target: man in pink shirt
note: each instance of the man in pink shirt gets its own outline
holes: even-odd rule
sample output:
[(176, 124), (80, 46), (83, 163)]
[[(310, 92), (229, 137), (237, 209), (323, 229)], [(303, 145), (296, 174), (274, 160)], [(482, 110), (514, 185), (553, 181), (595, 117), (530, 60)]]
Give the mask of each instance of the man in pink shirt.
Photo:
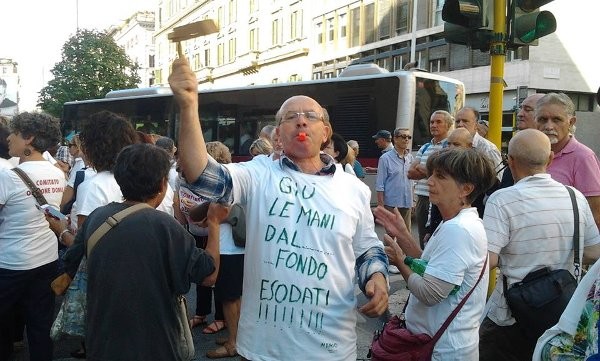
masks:
[(537, 102), (535, 113), (537, 128), (549, 137), (554, 155), (554, 159), (548, 168), (548, 173), (557, 181), (563, 184), (573, 186), (585, 196), (590, 206), (596, 223), (600, 227), (600, 162), (595, 154), (591, 149), (577, 141), (573, 135), (576, 121), (574, 102), (564, 93), (548, 93)]

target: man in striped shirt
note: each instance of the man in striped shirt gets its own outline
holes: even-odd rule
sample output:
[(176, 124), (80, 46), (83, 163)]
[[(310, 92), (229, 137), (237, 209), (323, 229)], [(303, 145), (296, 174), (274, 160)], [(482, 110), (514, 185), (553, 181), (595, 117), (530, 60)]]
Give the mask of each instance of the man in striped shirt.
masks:
[[(546, 170), (553, 157), (548, 137), (538, 130), (526, 129), (516, 134), (510, 141), (508, 151), (508, 162), (516, 184), (507, 188), (501, 189), (492, 194), (487, 201), (483, 220), (488, 239), (489, 261), (490, 268), (499, 267), (503, 277), (506, 277), (508, 287), (523, 280), (527, 274), (547, 266), (552, 270), (565, 269), (574, 274), (575, 269), (573, 256), (574, 214), (571, 199), (565, 186), (552, 179)], [(504, 294), (503, 282), (498, 281), (488, 303), (488, 313), (481, 326), (480, 333), (480, 360), (520, 360), (531, 359), (535, 344), (535, 340), (528, 339), (521, 329), (528, 325), (518, 325), (508, 308)], [(575, 190), (581, 233), (579, 244), (580, 252), (583, 256), (583, 263), (594, 262), (600, 255), (600, 237), (590, 208), (584, 196), (579, 191)]]
[(438, 110), (431, 115), (430, 122), (430, 132), (433, 138), (430, 142), (423, 145), (418, 151), (413, 162), (408, 171), (408, 179), (416, 180), (415, 193), (417, 200), (415, 210), (415, 217), (418, 225), (419, 241), (422, 249), (424, 245), (423, 239), (426, 233), (426, 227), (429, 211), (429, 192), (427, 184), (427, 173), (426, 164), (428, 156), (446, 146), (448, 134), (452, 127), (454, 120), (451, 114), (442, 110)]

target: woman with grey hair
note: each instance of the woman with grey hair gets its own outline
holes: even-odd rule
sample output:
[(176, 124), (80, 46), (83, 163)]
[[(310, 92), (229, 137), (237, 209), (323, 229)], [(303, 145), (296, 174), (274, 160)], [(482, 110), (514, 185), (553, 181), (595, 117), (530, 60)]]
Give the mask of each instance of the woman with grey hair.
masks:
[[(9, 334), (10, 322), (5, 321), (19, 309), (24, 310), (25, 314), (29, 352), (32, 360), (52, 360), (52, 342), (50, 338), (50, 330), (53, 318), (55, 298), (50, 285), (57, 273), (58, 245), (56, 236), (50, 229), (43, 212), (37, 208), (42, 205), (36, 200), (31, 189), (19, 175), (11, 169), (2, 169), (0, 173), (0, 359), (6, 359), (12, 352), (12, 339)], [(61, 135), (58, 119), (46, 114), (25, 112), (14, 117), (11, 123), (11, 132), (8, 138), (9, 155), (20, 158), (19, 169), (25, 173), (39, 190), (49, 205), (58, 209), (60, 204), (66, 181), (63, 172), (43, 158), (42, 153), (59, 142)]]

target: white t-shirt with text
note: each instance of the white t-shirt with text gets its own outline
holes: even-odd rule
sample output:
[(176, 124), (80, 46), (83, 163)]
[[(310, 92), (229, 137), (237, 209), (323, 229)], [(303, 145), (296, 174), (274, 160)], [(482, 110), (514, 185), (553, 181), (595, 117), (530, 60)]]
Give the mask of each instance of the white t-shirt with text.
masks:
[[(57, 260), (58, 256), (58, 245), (56, 235), (51, 231), (43, 213), (36, 207), (37, 202), (27, 186), (15, 172), (9, 169), (2, 169), (0, 173), (0, 268), (15, 270), (29, 270)], [(24, 171), (41, 191), (49, 204), (59, 209), (66, 181), (62, 171), (47, 161), (28, 161), (17, 166)]]
[(246, 240), (242, 305), (236, 346), (239, 354), (254, 361), (291, 359), (332, 360), (356, 360), (356, 298), (354, 292), (356, 283), (355, 260), (371, 247), (382, 246), (375, 232), (373, 218), (370, 208), (370, 192), (367, 186), (356, 177), (337, 169), (333, 175), (314, 175), (301, 173), (267, 157), (258, 156), (249, 162), (226, 164), (232, 175), (234, 202), (244, 207), (246, 214)]

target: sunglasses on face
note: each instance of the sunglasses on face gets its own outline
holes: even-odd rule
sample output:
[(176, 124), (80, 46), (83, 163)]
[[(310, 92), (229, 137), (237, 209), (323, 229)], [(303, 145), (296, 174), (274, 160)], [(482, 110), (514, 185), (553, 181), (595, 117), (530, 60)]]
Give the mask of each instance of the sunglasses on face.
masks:
[(407, 140), (413, 139), (412, 138), (412, 136), (404, 134), (400, 134), (402, 135), (395, 135), (395, 138), (401, 138)]

